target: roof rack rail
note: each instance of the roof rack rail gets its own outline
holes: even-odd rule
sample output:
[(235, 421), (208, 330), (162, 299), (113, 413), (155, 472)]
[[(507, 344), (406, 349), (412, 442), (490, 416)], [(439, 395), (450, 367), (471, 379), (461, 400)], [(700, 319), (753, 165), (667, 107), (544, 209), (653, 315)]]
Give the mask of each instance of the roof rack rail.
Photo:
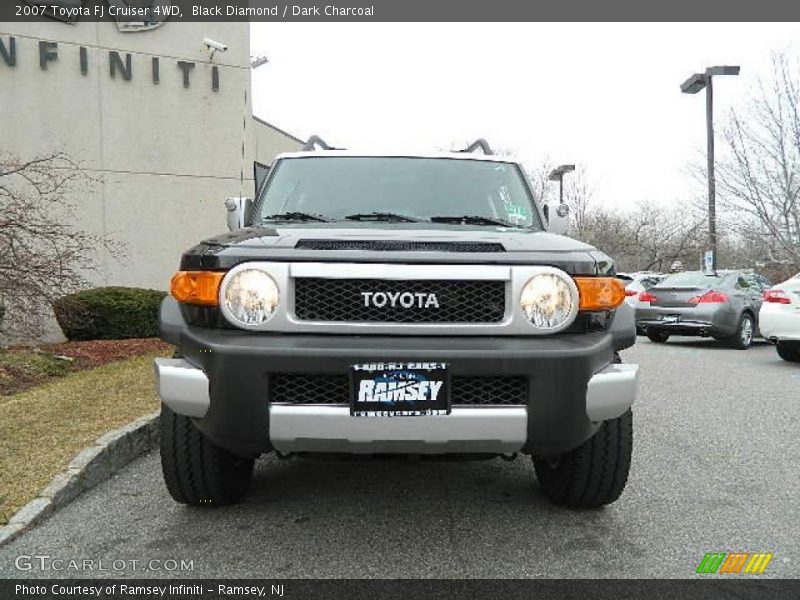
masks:
[(324, 150), (336, 150), (340, 148), (335, 148), (327, 144), (320, 136), (316, 135), (311, 135), (302, 147), (302, 151), (314, 151), (318, 147)]
[(493, 155), (493, 152), (490, 147), (487, 141), (483, 138), (479, 138), (467, 147), (464, 149), (458, 151), (458, 152), (467, 153), (475, 152), (476, 150), (481, 149), (485, 155)]

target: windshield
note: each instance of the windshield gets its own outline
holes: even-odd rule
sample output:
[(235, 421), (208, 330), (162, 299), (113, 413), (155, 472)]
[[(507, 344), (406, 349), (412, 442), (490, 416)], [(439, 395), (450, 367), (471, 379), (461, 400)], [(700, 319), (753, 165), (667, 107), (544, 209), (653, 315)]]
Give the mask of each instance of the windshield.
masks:
[(728, 274), (707, 275), (699, 270), (694, 272), (683, 272), (670, 275), (658, 284), (657, 287), (665, 287), (705, 288), (722, 282)]
[(299, 212), (323, 216), (342, 221), (349, 216), (373, 213), (388, 213), (426, 220), (432, 217), (479, 217), (507, 222), (517, 227), (541, 229), (541, 225), (519, 167), (509, 163), (441, 158), (370, 157), (310, 157), (281, 159), (259, 200), (256, 213), (262, 221), (268, 216)]

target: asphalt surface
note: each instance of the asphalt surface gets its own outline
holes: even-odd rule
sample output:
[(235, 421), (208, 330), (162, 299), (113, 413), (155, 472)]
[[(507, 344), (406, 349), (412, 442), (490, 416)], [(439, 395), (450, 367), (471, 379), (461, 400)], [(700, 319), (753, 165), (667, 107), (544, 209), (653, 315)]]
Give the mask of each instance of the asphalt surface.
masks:
[[(568, 510), (550, 505), (539, 492), (529, 460), (472, 462), (279, 460), (269, 457), (258, 462), (251, 491), (242, 505), (222, 509), (190, 509), (172, 502), (163, 486), (157, 452), (144, 457), (0, 550), (0, 577), (89, 577), (130, 575), (140, 577), (653, 577), (692, 577), (704, 553), (712, 551), (775, 552), (775, 556), (763, 577), (800, 577), (800, 441), (800, 367), (780, 360), (772, 347), (760, 344), (747, 351), (730, 350), (713, 341), (676, 337), (663, 347), (640, 338), (639, 345), (623, 354), (624, 361), (642, 364), (642, 385), (635, 409), (634, 462), (626, 491), (618, 502), (601, 510)], [(16, 569), (17, 557), (27, 555), (95, 562), (90, 569), (61, 571)], [(192, 561), (192, 570), (176, 570), (170, 561)]]

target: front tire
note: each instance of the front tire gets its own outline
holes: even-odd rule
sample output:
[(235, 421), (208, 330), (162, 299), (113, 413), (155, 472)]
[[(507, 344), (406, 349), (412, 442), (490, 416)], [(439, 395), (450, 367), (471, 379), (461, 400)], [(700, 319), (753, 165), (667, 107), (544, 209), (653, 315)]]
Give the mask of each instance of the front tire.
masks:
[(596, 508), (616, 501), (620, 496), (627, 482), (632, 454), (633, 427), (632, 412), (629, 410), (621, 416), (615, 419), (604, 421), (596, 434), (574, 450), (549, 459), (533, 457), (534, 467), (541, 488), (546, 496), (556, 504), (573, 507)]
[(647, 329), (646, 334), (649, 340), (654, 343), (666, 343), (671, 335), (664, 331)]
[(776, 345), (776, 349), (780, 358), (786, 361), (793, 362), (800, 362), (800, 342), (779, 342)]
[(744, 313), (740, 319), (737, 331), (730, 339), (731, 346), (736, 349), (745, 350), (751, 346), (754, 333), (755, 325), (753, 317), (748, 313)]
[(160, 451), (163, 476), (167, 488), (174, 501), (192, 506), (223, 506), (237, 503), (249, 486), (255, 459), (238, 457), (213, 443), (196, 428), (189, 417), (177, 414), (162, 403), (160, 419)]

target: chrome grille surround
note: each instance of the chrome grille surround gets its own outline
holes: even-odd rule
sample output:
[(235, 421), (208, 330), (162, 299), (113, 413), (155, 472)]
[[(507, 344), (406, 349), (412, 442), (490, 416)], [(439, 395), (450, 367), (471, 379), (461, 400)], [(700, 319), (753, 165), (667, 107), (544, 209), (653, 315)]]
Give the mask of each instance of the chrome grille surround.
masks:
[[(562, 270), (547, 266), (463, 265), (439, 265), (380, 263), (358, 263), (328, 262), (324, 263), (247, 261), (239, 264), (227, 272), (220, 289), (220, 304), (223, 315), (231, 322), (222, 298), (227, 280), (240, 270), (254, 268), (263, 269), (277, 282), (280, 292), (280, 303), (273, 317), (263, 325), (244, 328), (252, 331), (306, 333), (333, 333), (363, 335), (436, 335), (440, 336), (477, 335), (549, 335), (566, 329), (573, 323), (578, 311), (578, 290), (572, 278)], [(295, 305), (295, 281), (301, 278), (342, 279), (378, 279), (392, 281), (480, 281), (503, 282), (505, 289), (505, 306), (502, 320), (494, 322), (394, 322), (376, 321), (362, 322), (306, 320), (298, 318)], [(522, 311), (519, 304), (520, 292), (531, 277), (544, 273), (555, 273), (565, 278), (573, 293), (573, 312), (562, 326), (551, 329), (540, 329), (531, 324)]]

